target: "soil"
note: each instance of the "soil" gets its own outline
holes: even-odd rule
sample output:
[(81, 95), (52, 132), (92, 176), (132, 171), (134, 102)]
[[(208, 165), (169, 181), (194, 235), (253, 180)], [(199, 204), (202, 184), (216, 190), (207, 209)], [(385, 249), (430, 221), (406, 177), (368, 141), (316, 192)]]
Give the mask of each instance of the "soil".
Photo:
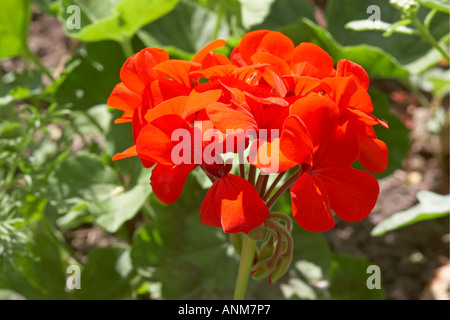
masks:
[[(420, 190), (429, 190), (443, 194), (448, 194), (448, 130), (441, 136), (430, 136), (423, 125), (429, 115), (428, 109), (420, 106), (408, 92), (392, 81), (381, 81), (373, 85), (386, 90), (391, 94), (392, 108), (404, 121), (411, 132), (412, 148), (409, 156), (405, 161), (403, 167), (388, 177), (380, 180), (380, 196), (375, 208), (368, 218), (358, 223), (349, 223), (337, 220), (335, 228), (325, 233), (333, 250), (338, 253), (346, 253), (364, 257), (380, 267), (386, 300), (449, 299), (450, 274), (449, 253), (449, 244), (450, 238), (448, 217), (417, 223), (389, 233), (381, 237), (373, 237), (369, 234), (375, 225), (396, 212), (407, 209), (416, 204), (416, 193)], [(58, 73), (58, 67), (64, 64), (70, 50), (70, 41), (64, 34), (61, 23), (53, 17), (39, 12), (35, 9), (30, 29), (29, 46), (42, 60), (45, 66)], [(23, 64), (20, 58), (1, 60), (0, 67), (5, 71), (23, 71)], [(97, 227), (92, 230), (97, 240), (89, 246), (107, 246)], [(83, 234), (79, 237), (75, 235), (71, 239), (89, 238), (85, 230), (80, 230)]]

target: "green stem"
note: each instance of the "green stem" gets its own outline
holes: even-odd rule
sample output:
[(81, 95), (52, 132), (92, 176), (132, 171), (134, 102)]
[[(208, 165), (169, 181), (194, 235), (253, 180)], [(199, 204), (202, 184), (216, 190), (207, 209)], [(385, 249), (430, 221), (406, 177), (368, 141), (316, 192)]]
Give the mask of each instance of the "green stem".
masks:
[(123, 52), (126, 58), (127, 58), (131, 57), (134, 53), (134, 50), (132, 45), (131, 38), (124, 36), (123, 35), (122, 42), (121, 41), (120, 44)]
[(224, 13), (224, 5), (223, 1), (219, 1), (217, 13), (217, 18), (212, 37), (211, 41), (217, 39), (220, 28), (222, 21)]
[(256, 167), (252, 165), (250, 165), (249, 169), (248, 178), (247, 180), (253, 185), (255, 185), (256, 169)]
[(415, 15), (412, 17), (412, 21), (415, 26), (419, 31), (422, 37), (427, 41), (441, 53), (450, 64), (450, 56), (434, 38), (429, 31), (424, 25), (423, 26), (421, 22)]
[(272, 183), (271, 185), (264, 195), (263, 200), (266, 201), (272, 193), (273, 191), (286, 173), (288, 171), (284, 171), (284, 172), (278, 174), (278, 175)]
[(245, 165), (242, 163), (239, 164), (240, 175), (244, 180), (246, 177), (245, 169)]
[(256, 248), (256, 242), (248, 237), (245, 233), (243, 236), (243, 240), (241, 253), (241, 257), (234, 295), (234, 300), (243, 300), (245, 296), (248, 281), (250, 274), (250, 270), (253, 264), (254, 256)]
[(52, 82), (56, 81), (55, 80), (53, 76), (49, 70), (44, 66), (40, 60), (33, 52), (28, 49), (27, 48), (26, 56), (31, 60), (40, 68), (43, 73), (49, 77)]
[(285, 192), (297, 181), (300, 176), (301, 172), (301, 169), (299, 169), (289, 178), (267, 202), (267, 206), (270, 210), (275, 203), (283, 194)]

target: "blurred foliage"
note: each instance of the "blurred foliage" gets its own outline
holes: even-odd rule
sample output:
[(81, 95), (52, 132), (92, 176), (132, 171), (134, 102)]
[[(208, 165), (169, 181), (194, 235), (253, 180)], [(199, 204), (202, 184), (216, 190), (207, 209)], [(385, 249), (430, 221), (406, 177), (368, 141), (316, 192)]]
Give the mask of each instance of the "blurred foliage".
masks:
[[(182, 197), (170, 207), (160, 203), (152, 193), (148, 181), (150, 170), (142, 169), (138, 158), (111, 162), (111, 156), (132, 144), (129, 125), (112, 126), (117, 113), (104, 104), (119, 78), (119, 71), (126, 57), (146, 46), (157, 46), (166, 49), (173, 58), (187, 59), (211, 40), (221, 38), (227, 39), (227, 47), (219, 49), (228, 54), (246, 32), (258, 29), (280, 30), (297, 44), (305, 41), (314, 42), (330, 53), (335, 61), (344, 58), (360, 63), (373, 79), (396, 79), (413, 90), (429, 93), (439, 102), (448, 94), (449, 74), (438, 65), (443, 59), (436, 48), (413, 32), (392, 32), (388, 38), (382, 34), (402, 19), (401, 13), (386, 0), (368, 1), (328, 0), (325, 12), (326, 28), (316, 21), (315, 8), (309, 0), (95, 0), (1, 0), (0, 5), (0, 59), (21, 57), (26, 69), (21, 73), (13, 72), (1, 74), (0, 101), (0, 299), (229, 299), (232, 295), (239, 257), (231, 245), (227, 234), (200, 223), (198, 209), (208, 184), (197, 175), (190, 177)], [(368, 261), (362, 258), (334, 254), (323, 235), (305, 231), (296, 225), (293, 230), (294, 258), (290, 272), (276, 285), (251, 281), (247, 296), (251, 299), (382, 299), (383, 290), (369, 290), (366, 286)], [(67, 35), (75, 45), (61, 75), (56, 80), (27, 45), (32, 10), (36, 8), (59, 19)], [(387, 121), (391, 129), (376, 128), (378, 137), (387, 143), (391, 156), (385, 176), (400, 168), (409, 151), (408, 130), (391, 109), (387, 93), (371, 88), (376, 116)], [(441, 43), (448, 40), (448, 3), (437, 1), (423, 1), (417, 16), (426, 20), (431, 35)], [(409, 212), (410, 217), (400, 223), (386, 222), (376, 234), (447, 211), (434, 208), (428, 197)], [(107, 246), (87, 248), (74, 245), (69, 233), (98, 227)], [(74, 264), (81, 266), (81, 290), (66, 289), (67, 268)], [(366, 10), (372, 4), (381, 7), (381, 27), (376, 30), (364, 23), (370, 15)], [(81, 17), (80, 29), (70, 29), (67, 23), (74, 12), (67, 9), (72, 5), (79, 6)], [(290, 199), (284, 196), (277, 205), (277, 211), (290, 215)], [(441, 112), (431, 125), (435, 133), (441, 132), (444, 107), (439, 105)]]

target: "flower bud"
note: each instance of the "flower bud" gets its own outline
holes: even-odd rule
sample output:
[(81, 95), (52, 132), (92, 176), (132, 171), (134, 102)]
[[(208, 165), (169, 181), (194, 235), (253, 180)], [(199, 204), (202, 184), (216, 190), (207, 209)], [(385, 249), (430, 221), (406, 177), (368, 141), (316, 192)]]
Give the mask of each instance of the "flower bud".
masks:
[(260, 261), (264, 260), (269, 259), (272, 257), (274, 250), (274, 243), (273, 238), (270, 238), (269, 240), (264, 243), (263, 244), (261, 247), (259, 251), (259, 259)]
[(286, 273), (289, 268), (291, 261), (291, 256), (289, 256), (283, 255), (278, 261), (272, 273), (270, 274), (269, 279), (269, 283), (272, 284), (280, 280), (282, 276)]
[(253, 266), (251, 270), (251, 274), (254, 280), (261, 280), (266, 278), (273, 272), (273, 268), (270, 267), (269, 260), (263, 260), (258, 262)]

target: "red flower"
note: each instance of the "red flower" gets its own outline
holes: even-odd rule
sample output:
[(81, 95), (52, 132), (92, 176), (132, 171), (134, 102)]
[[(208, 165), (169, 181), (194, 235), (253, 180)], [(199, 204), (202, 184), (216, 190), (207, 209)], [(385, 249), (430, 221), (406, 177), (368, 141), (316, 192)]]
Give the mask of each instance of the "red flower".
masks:
[[(302, 169), (300, 176), (291, 189), (293, 217), (306, 230), (317, 231), (329, 230), (334, 224), (331, 209), (344, 220), (355, 221), (362, 219), (370, 213), (378, 196), (378, 183), (371, 174), (350, 167), (357, 160), (371, 172), (381, 172), (387, 167), (387, 146), (375, 136), (373, 125), (388, 125), (372, 115), (373, 105), (368, 93), (369, 77), (360, 65), (344, 59), (338, 62), (335, 70), (333, 60), (323, 49), (312, 43), (302, 43), (296, 46), (288, 37), (277, 31), (260, 30), (247, 33), (229, 57), (213, 52), (225, 44), (224, 40), (213, 41), (200, 50), (190, 61), (171, 59), (164, 50), (152, 48), (145, 49), (126, 60), (121, 72), (121, 82), (114, 89), (108, 101), (109, 105), (124, 112), (115, 123), (132, 122), (135, 145), (115, 155), (113, 161), (137, 155), (146, 168), (153, 167), (150, 182), (156, 196), (163, 202), (168, 204), (178, 200), (190, 172), (199, 166), (213, 181), (200, 209), (200, 218), (203, 224), (219, 227), (228, 233), (248, 232), (264, 223), (269, 215), (270, 192), (265, 192), (267, 179), (261, 174), (255, 184), (255, 170), (268, 174), (283, 173), (297, 166)], [(247, 159), (251, 167), (247, 178), (240, 162), (240, 176), (231, 173), (232, 165), (223, 161), (224, 155), (229, 152), (242, 154), (249, 151)], [(244, 143), (229, 146), (227, 142), (239, 140)]]
[[(297, 115), (303, 119), (311, 134), (314, 145), (313, 166), (304, 166), (301, 176), (291, 189), (293, 215), (296, 221), (305, 229), (316, 232), (326, 231), (334, 226), (331, 209), (345, 221), (358, 221), (364, 219), (372, 210), (378, 197), (379, 189), (377, 180), (369, 173), (352, 168), (350, 168), (359, 155), (358, 139), (353, 128), (346, 124), (341, 128), (338, 123), (339, 111), (337, 105), (327, 98), (319, 95), (311, 95), (299, 101), (292, 106), (291, 112)], [(317, 112), (311, 113), (307, 111), (307, 106), (314, 106)]]
[(264, 202), (255, 190), (254, 186), (244, 179), (238, 176), (227, 173), (214, 182), (207, 194), (200, 209), (200, 216), (202, 223), (222, 228), (226, 232), (231, 233), (242, 232), (247, 233), (252, 229), (257, 227), (265, 221), (269, 214), (269, 210)]

